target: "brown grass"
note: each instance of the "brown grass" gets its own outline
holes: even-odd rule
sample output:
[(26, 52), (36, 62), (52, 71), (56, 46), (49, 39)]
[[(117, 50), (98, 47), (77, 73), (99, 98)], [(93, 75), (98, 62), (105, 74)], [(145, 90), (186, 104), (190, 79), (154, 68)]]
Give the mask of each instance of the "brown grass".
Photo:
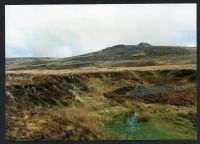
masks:
[[(145, 82), (152, 85), (152, 81), (148, 81), (138, 74), (140, 69), (134, 68), (127, 69), (132, 71), (128, 71), (124, 69), (93, 69), (92, 72), (90, 68), (82, 72), (77, 70), (73, 74), (64, 70), (60, 72), (61, 71), (34, 71), (32, 74), (32, 71), (26, 71), (24, 74), (19, 71), (15, 73), (10, 72), (6, 76), (7, 95), (6, 98), (6, 128), (7, 130), (6, 135), (8, 140), (95, 140), (102, 138), (99, 132), (104, 122), (109, 121), (116, 115), (126, 116), (131, 112), (137, 109), (140, 111), (148, 111), (140, 116), (139, 121), (143, 122), (155, 119), (151, 114), (158, 111), (170, 111), (175, 117), (177, 114), (177, 106), (173, 105), (168, 106), (167, 104), (179, 103), (180, 105), (185, 104), (188, 106), (183, 111), (189, 112), (187, 109), (196, 109), (194, 108), (189, 108), (195, 105), (187, 105), (189, 101), (193, 104), (196, 100), (195, 91), (191, 91), (160, 96), (149, 97), (146, 101), (152, 104), (147, 104), (134, 101), (130, 99), (119, 99), (119, 103), (112, 99), (108, 99), (102, 95), (105, 92), (110, 92), (117, 89), (121, 86), (127, 86), (131, 82)], [(35, 96), (38, 98), (47, 98), (41, 100), (44, 102), (48, 102), (50, 97), (48, 94), (43, 97), (39, 88), (41, 83), (51, 82), (47, 88), (49, 93), (54, 83), (56, 87), (55, 89), (60, 88), (59, 93), (63, 88), (68, 89), (60, 94), (71, 94), (66, 92), (70, 88), (70, 92), (79, 100), (72, 99), (72, 103), (66, 106), (60, 105), (38, 106), (30, 103), (33, 101), (27, 101), (30, 95), (24, 96), (15, 85), (20, 86), (20, 89), (23, 93), (23, 85), (31, 84), (37, 88), (37, 96), (34, 92), (31, 96)], [(96, 81), (89, 87), (94, 87), (94, 91), (85, 91), (85, 89), (77, 90), (63, 85), (61, 82), (69, 84), (72, 83), (72, 86), (76, 85), (76, 89), (82, 86), (88, 86), (92, 81)], [(105, 139), (115, 139), (118, 137), (112, 132)], [(181, 117), (186, 118), (192, 115), (178, 115)], [(54, 98), (59, 101), (57, 93), (56, 93)], [(140, 70), (142, 71), (151, 67), (147, 67)], [(159, 85), (162, 81), (155, 81)], [(67, 82), (63, 82), (65, 77)], [(13, 87), (17, 89), (12, 91)], [(169, 80), (171, 82), (174, 84), (174, 81)], [(109, 84), (105, 83), (109, 80)], [(167, 81), (163, 80), (164, 84)], [(133, 70), (139, 70), (137, 72)], [(176, 85), (179, 85), (178, 81)], [(15, 92), (19, 92), (16, 95)], [(155, 117), (159, 119), (161, 117)], [(102, 71), (99, 75), (98, 73)]]
[(54, 107), (49, 109), (44, 113), (44, 112), (40, 113), (39, 111), (35, 112), (35, 115), (33, 112), (33, 115), (29, 115), (29, 119), (25, 119), (21, 114), (21, 118), (19, 117), (15, 117), (18, 119), (12, 120), (7, 120), (7, 139), (12, 140), (89, 140), (98, 139), (99, 135), (98, 135), (101, 124), (101, 122), (99, 121), (97, 116), (84, 109), (75, 107), (67, 108)]
[(53, 113), (52, 117), (53, 115), (54, 117), (54, 113), (57, 117), (61, 116), (70, 121), (82, 127), (86, 127), (90, 129), (92, 132), (97, 133), (99, 129), (99, 127), (98, 127), (100, 123), (99, 122), (96, 116), (85, 109), (84, 110), (81, 106), (80, 108), (78, 107), (73, 107), (69, 108), (53, 108), (50, 112), (52, 111)]
[(189, 90), (178, 92), (177, 92), (166, 94), (162, 94), (152, 95), (145, 97), (139, 98), (142, 99), (144, 102), (149, 103), (161, 103), (166, 104), (181, 105), (181, 106), (184, 105), (195, 105), (197, 102), (197, 91), (195, 89), (191, 89)]

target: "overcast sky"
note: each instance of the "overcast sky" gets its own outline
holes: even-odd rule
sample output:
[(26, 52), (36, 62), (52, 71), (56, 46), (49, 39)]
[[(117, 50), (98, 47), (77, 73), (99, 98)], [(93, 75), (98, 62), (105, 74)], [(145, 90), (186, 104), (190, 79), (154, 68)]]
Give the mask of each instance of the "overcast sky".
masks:
[(123, 5), (28, 5), (12, 5), (6, 6), (6, 57), (67, 57), (86, 53), (100, 50), (113, 45), (122, 44), (136, 45), (141, 42), (146, 42), (155, 45), (165, 45), (188, 46), (196, 46), (196, 4), (129, 4)]

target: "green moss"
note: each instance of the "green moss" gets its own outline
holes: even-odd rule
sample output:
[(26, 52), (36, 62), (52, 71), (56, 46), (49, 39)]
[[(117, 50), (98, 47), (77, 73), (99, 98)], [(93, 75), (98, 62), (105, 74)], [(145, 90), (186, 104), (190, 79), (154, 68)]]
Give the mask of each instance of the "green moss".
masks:
[[(156, 119), (152, 119), (152, 117), (147, 121), (143, 122), (141, 121), (137, 123), (136, 124), (135, 132), (130, 133), (130, 127), (127, 123), (131, 116), (123, 114), (116, 117), (110, 122), (106, 123), (101, 132), (106, 134), (112, 133), (113, 136), (114, 134), (115, 139), (122, 140), (122, 139), (133, 140), (165, 140), (192, 139), (196, 139), (197, 135), (196, 131), (190, 122), (185, 120), (181, 121), (177, 128), (177, 121), (176, 117), (173, 117), (170, 113), (164, 112), (162, 113), (161, 111), (156, 114), (156, 116), (162, 116), (160, 117), (161, 119), (160, 120)], [(148, 115), (149, 117), (149, 113), (147, 112), (141, 111), (138, 117), (140, 119), (141, 116)]]

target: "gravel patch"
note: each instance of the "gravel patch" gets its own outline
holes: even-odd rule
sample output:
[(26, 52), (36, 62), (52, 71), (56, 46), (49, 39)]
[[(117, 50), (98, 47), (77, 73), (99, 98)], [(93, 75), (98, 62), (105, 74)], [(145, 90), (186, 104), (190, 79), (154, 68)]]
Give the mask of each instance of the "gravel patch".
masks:
[(141, 96), (145, 96), (157, 94), (165, 94), (174, 92), (181, 91), (182, 89), (182, 88), (175, 86), (160, 86), (146, 87), (142, 85), (135, 85), (132, 90), (125, 92), (125, 96), (134, 96), (138, 97)]
[(125, 97), (139, 97), (151, 95), (160, 94), (166, 94), (176, 92), (183, 91), (183, 88), (176, 86), (165, 85), (159, 86), (155, 86), (147, 87), (141, 84), (142, 85), (137, 85), (126, 87), (121, 88), (116, 90), (112, 92), (106, 93), (105, 96), (108, 97), (122, 97), (120, 96)]

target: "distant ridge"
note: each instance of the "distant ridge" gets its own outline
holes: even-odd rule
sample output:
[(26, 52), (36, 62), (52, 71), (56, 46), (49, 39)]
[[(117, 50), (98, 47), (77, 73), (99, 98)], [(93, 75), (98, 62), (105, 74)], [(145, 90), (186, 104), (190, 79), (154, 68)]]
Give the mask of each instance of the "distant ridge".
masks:
[(196, 48), (192, 47), (170, 46), (154, 46), (144, 42), (142, 42), (137, 45), (127, 45), (121, 44), (110, 47), (104, 49), (99, 51), (81, 55), (72, 57), (64, 58), (6, 58), (6, 70), (19, 70), (42, 69), (55, 70), (58, 69), (67, 69), (87, 67), (109, 68), (110, 67), (133, 67), (154, 66), (167, 65), (196, 64)]

